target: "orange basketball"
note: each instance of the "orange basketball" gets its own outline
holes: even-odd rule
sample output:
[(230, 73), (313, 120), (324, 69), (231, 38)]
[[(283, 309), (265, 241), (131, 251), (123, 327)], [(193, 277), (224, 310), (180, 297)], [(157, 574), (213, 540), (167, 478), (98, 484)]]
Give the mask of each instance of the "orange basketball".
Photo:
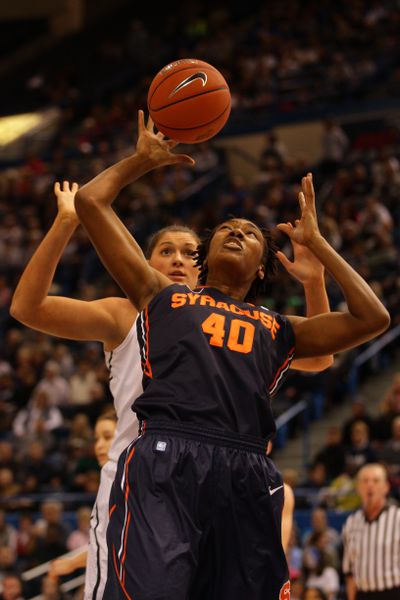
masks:
[(228, 84), (220, 72), (213, 66), (203, 61), (195, 59), (180, 59), (165, 66), (154, 78), (149, 88), (147, 101), (149, 113), (157, 128), (168, 137), (179, 142), (190, 143), (198, 143), (209, 139), (216, 135), (225, 124), (229, 116), (231, 107), (231, 97)]

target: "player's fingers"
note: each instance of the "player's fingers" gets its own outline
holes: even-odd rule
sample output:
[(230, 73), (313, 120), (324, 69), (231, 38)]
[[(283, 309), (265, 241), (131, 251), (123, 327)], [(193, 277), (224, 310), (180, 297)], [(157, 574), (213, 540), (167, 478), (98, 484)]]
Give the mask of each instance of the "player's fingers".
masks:
[(289, 271), (291, 268), (293, 263), (292, 263), (282, 251), (278, 250), (276, 253), (276, 256), (285, 269)]
[(147, 125), (147, 129), (149, 132), (154, 133), (154, 123), (150, 115), (148, 117)]
[(298, 196), (299, 203), (301, 212), (303, 213), (306, 208), (306, 203), (305, 196), (303, 192), (300, 192)]
[(78, 184), (79, 183), (73, 182), (71, 189), (72, 193), (74, 193), (75, 194), (78, 190), (79, 187)]
[(170, 139), (171, 140), (167, 140), (166, 143), (169, 149), (172, 149), (176, 147), (176, 146), (180, 143), (174, 140)]
[(58, 182), (55, 182), (54, 187), (54, 191), (57, 196), (60, 192), (60, 182), (56, 181)]
[(63, 182), (63, 190), (64, 192), (68, 192), (69, 190), (69, 182), (65, 180)]
[(294, 230), (293, 229), (289, 224), (285, 223), (281, 223), (277, 225), (276, 228), (286, 234), (290, 237)]
[(193, 158), (187, 155), (183, 154), (178, 154), (176, 155), (175, 155), (177, 160), (176, 162), (182, 163), (192, 166), (196, 165), (195, 164), (195, 162)]
[(308, 204), (313, 210), (315, 213), (315, 193), (313, 184), (313, 180), (312, 173), (308, 172), (305, 183), (305, 194), (307, 201)]
[(145, 128), (144, 117), (144, 111), (141, 109), (139, 109), (138, 114), (138, 130), (139, 136)]

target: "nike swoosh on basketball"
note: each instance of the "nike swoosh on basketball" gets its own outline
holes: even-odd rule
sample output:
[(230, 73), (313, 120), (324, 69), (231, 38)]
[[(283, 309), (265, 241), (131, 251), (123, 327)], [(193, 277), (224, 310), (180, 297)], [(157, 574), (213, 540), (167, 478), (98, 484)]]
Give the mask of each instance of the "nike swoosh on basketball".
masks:
[(203, 72), (198, 72), (190, 76), (185, 79), (175, 87), (169, 95), (169, 98), (173, 96), (180, 90), (198, 79), (202, 81), (202, 85), (203, 87), (206, 85), (207, 81), (207, 74)]
[(281, 485), (275, 488), (271, 488), (271, 486), (269, 486), (269, 492), (271, 496), (277, 492), (279, 490), (283, 488), (283, 485)]

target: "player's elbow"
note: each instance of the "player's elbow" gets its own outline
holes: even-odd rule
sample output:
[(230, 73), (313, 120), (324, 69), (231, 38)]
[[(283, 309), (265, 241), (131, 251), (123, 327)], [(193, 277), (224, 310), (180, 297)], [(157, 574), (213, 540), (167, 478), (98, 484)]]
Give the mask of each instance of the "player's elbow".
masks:
[(85, 221), (85, 218), (89, 217), (98, 206), (97, 200), (93, 194), (82, 188), (75, 195), (74, 201), (76, 213), (81, 221)]
[(331, 355), (322, 356), (316, 359), (315, 358), (316, 363), (315, 365), (316, 367), (315, 372), (320, 372), (324, 371), (332, 366), (334, 362), (334, 357), (331, 353)]
[(16, 320), (20, 322), (25, 324), (29, 317), (29, 309), (26, 302), (20, 300), (18, 296), (14, 295), (12, 299), (9, 311), (11, 316)]
[(373, 337), (377, 336), (386, 331), (389, 327), (391, 322), (391, 318), (389, 313), (385, 307), (381, 304), (377, 309), (374, 314), (369, 325), (370, 332)]

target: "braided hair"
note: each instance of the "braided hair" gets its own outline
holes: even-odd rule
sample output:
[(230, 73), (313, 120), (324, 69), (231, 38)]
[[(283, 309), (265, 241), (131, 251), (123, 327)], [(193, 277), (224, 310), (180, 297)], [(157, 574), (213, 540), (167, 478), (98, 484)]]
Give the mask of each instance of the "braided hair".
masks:
[[(266, 228), (262, 228), (257, 226), (264, 238), (264, 249), (261, 261), (264, 267), (264, 271), (265, 275), (263, 279), (256, 277), (251, 286), (244, 300), (247, 302), (255, 302), (258, 296), (266, 293), (269, 281), (277, 272), (278, 261), (275, 254), (278, 249), (270, 231)], [(216, 232), (220, 225), (211, 230), (207, 230), (206, 236), (200, 242), (197, 248), (195, 261), (196, 266), (200, 268), (198, 281), (200, 285), (206, 284), (208, 273), (208, 269), (206, 261), (208, 255), (211, 242)], [(237, 218), (232, 216), (229, 220), (234, 220)]]

